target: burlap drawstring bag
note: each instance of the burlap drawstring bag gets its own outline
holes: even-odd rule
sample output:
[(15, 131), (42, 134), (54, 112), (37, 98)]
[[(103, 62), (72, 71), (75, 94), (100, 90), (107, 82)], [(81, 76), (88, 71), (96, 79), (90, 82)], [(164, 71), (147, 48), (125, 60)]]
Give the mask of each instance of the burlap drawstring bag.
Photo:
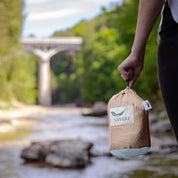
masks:
[(109, 148), (112, 155), (123, 158), (126, 157), (133, 157), (145, 154), (149, 151), (151, 144), (150, 140), (149, 121), (149, 116), (148, 109), (152, 108), (147, 100), (145, 101), (140, 97), (136, 93), (133, 89), (128, 87), (117, 94), (111, 97), (108, 103), (108, 111), (109, 127), (110, 139)]

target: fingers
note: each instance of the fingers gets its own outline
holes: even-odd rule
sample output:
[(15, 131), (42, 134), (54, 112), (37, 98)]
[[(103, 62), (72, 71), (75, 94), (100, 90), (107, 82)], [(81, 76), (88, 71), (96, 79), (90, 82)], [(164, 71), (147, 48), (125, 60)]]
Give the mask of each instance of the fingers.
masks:
[(132, 88), (135, 82), (136, 81), (132, 80), (129, 82), (129, 88)]
[(121, 76), (125, 81), (129, 80), (129, 87), (132, 88), (135, 82), (139, 76), (140, 72), (141, 72), (142, 68), (138, 67), (135, 69), (136, 68), (131, 68), (128, 70), (127, 70), (128, 68), (126, 68), (126, 69), (119, 66), (118, 68), (119, 72), (120, 70)]
[(129, 87), (132, 88), (132, 87), (139, 76), (141, 71), (142, 71), (143, 67), (143, 61), (144, 59), (142, 55), (141, 58), (136, 57), (132, 54), (130, 54), (118, 67), (119, 72), (121, 73), (121, 77), (126, 81), (129, 80)]
[(129, 86), (131, 89), (139, 76), (140, 72), (135, 72), (132, 79), (129, 83)]
[(125, 81), (129, 80), (133, 80), (132, 79), (134, 75), (134, 71), (133, 70), (129, 68), (130, 69), (126, 68), (127, 69), (120, 67), (118, 67), (119, 72), (120, 70), (121, 76)]

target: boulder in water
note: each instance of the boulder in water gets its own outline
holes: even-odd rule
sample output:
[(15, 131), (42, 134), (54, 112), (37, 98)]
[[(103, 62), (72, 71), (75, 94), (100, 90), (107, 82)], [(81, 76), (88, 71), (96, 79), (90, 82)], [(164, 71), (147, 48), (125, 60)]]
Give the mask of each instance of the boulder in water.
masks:
[(151, 133), (166, 133), (171, 131), (172, 129), (172, 127), (169, 120), (163, 120), (165, 121), (160, 121), (155, 123), (150, 126), (150, 129)]
[(21, 154), (21, 158), (22, 158), (27, 162), (43, 162), (51, 165), (56, 167), (67, 168), (81, 168), (86, 166), (89, 161), (90, 155), (90, 149), (92, 148), (93, 144), (89, 142), (85, 142), (81, 140), (61, 140), (57, 141), (52, 141), (38, 142), (34, 142), (28, 147), (23, 149)]
[(93, 144), (88, 142), (84, 142), (79, 140), (70, 140), (66, 141), (59, 141), (55, 143), (52, 144), (47, 155), (45, 160), (46, 162), (47, 163), (51, 165), (60, 167), (65, 168), (78, 168), (85, 167), (87, 164), (88, 163), (90, 154), (89, 151), (91, 148)]
[(46, 141), (44, 142), (32, 142), (30, 146), (26, 148), (23, 149), (21, 153), (21, 158), (22, 158), (27, 162), (42, 162), (44, 161), (47, 154), (51, 145), (51, 142), (50, 141)]
[(107, 107), (106, 103), (102, 101), (97, 101), (99, 102), (95, 102), (93, 106), (90, 108), (83, 108), (82, 111), (82, 115), (87, 116), (103, 116), (107, 114)]

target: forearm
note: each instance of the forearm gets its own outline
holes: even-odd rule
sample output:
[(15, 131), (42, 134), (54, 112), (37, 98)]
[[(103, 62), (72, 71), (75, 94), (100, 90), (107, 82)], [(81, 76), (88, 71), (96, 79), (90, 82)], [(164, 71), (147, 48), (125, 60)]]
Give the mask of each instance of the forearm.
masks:
[(132, 53), (137, 54), (135, 55), (139, 54), (144, 55), (147, 40), (156, 21), (160, 13), (165, 0), (140, 0), (139, 7), (137, 22), (136, 32), (134, 42), (132, 48)]

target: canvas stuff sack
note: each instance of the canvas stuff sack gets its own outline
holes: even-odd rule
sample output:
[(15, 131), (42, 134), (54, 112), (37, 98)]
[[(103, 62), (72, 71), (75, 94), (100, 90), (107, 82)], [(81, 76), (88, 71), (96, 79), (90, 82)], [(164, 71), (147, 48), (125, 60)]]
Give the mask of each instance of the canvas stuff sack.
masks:
[(134, 157), (145, 154), (149, 151), (151, 144), (150, 138), (149, 123), (149, 115), (148, 110), (152, 108), (148, 100), (144, 101), (141, 97), (139, 97), (133, 89), (128, 87), (117, 94), (111, 97), (108, 103), (108, 109), (107, 107), (108, 112), (109, 126), (109, 148), (112, 155), (123, 158), (130, 157)]

